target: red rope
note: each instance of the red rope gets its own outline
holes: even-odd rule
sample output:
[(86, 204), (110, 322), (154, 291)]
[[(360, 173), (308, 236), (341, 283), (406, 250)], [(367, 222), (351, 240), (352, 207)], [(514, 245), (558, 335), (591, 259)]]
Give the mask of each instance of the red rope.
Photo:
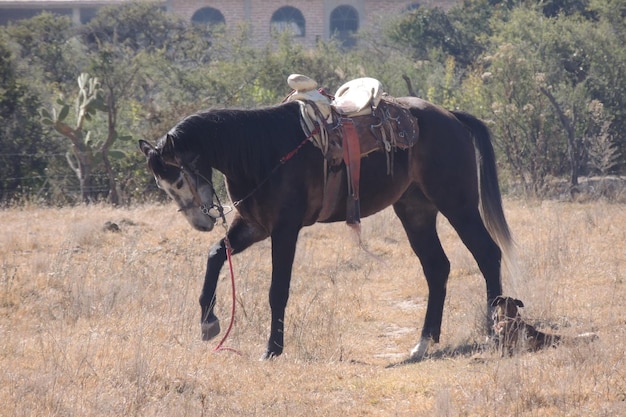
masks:
[[(236, 306), (236, 297), (235, 280), (232, 262), (232, 249), (228, 237), (225, 236), (224, 240), (231, 279), (232, 305), (230, 322), (227, 330), (223, 337), (213, 350), (215, 352), (227, 350), (237, 354), (242, 355), (238, 350), (228, 347), (222, 345), (228, 337), (233, 327), (235, 318)], [(319, 126), (309, 135), (294, 149), (281, 158), (279, 163), (272, 171), (272, 173), (278, 169), (283, 164), (295, 156), (311, 137), (319, 132)], [(248, 195), (241, 200), (234, 203), (235, 208), (244, 200), (254, 193), (259, 188), (257, 187)], [(260, 183), (262, 184), (268, 180), (269, 176)]]
[(318, 133), (319, 133), (319, 127), (315, 127), (317, 128), (299, 144), (296, 148), (289, 152), (284, 156), (280, 159), (280, 164), (283, 164), (289, 160), (294, 156), (295, 156), (300, 149), (307, 143), (312, 136)]
[(306, 137), (298, 146), (286, 154), (280, 159), (278, 164), (274, 166), (269, 175), (264, 178), (258, 185), (245, 196), (241, 199), (233, 202), (234, 207), (238, 207), (242, 202), (246, 200), (254, 194), (261, 186), (265, 184), (276, 171), (284, 164), (289, 160), (295, 156), (298, 152), (307, 142), (312, 137), (320, 132), (319, 126), (317, 126), (311, 134)]
[(224, 241), (226, 248), (227, 257), (231, 279), (232, 304), (231, 313), (231, 317), (229, 325), (227, 330), (221, 340), (213, 350), (215, 352), (227, 350), (233, 352), (239, 355), (243, 355), (237, 350), (229, 347), (223, 346), (224, 342), (228, 337), (233, 327), (235, 318), (236, 304), (235, 278), (234, 275), (232, 261), (232, 248), (230, 244), (229, 240), (227, 236), (225, 236)]

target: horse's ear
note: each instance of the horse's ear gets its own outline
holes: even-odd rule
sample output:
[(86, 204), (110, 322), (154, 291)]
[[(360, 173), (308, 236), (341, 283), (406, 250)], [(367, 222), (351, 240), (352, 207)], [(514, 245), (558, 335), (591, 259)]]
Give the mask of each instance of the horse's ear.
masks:
[(139, 140), (139, 145), (140, 149), (145, 156), (148, 157), (150, 152), (156, 149), (148, 142), (144, 140)]
[(517, 299), (514, 300), (514, 301), (517, 306), (520, 307), (524, 307), (524, 305), (522, 301)]

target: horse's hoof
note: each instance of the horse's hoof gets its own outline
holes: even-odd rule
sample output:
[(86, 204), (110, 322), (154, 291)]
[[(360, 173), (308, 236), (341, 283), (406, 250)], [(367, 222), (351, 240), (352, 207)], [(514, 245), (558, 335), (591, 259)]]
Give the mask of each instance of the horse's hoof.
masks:
[(274, 359), (278, 357), (281, 353), (279, 352), (273, 352), (268, 350), (268, 351), (265, 352), (260, 359), (260, 361), (265, 361)]
[(413, 363), (422, 361), (428, 352), (429, 347), (433, 344), (433, 338), (426, 338), (422, 337), (418, 343), (412, 350), (409, 358), (405, 362), (409, 363)]
[(218, 318), (214, 320), (209, 322), (201, 322), (202, 337), (202, 341), (206, 341), (210, 340), (218, 335), (221, 331), (219, 322)]

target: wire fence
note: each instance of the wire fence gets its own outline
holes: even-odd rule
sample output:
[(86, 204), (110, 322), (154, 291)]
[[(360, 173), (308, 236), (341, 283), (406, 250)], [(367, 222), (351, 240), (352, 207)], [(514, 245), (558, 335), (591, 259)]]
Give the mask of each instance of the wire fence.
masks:
[[(95, 200), (105, 200), (110, 192), (109, 176), (104, 172), (96, 170), (89, 177), (90, 183), (81, 187), (80, 182), (75, 173), (66, 161), (67, 152), (34, 153), (20, 152), (0, 153), (0, 203), (5, 204), (10, 202), (35, 201), (43, 203), (70, 204), (83, 201), (83, 192)], [(116, 182), (117, 193), (122, 194), (124, 202), (144, 200), (160, 199), (157, 190), (147, 173), (145, 178), (129, 174), (117, 175)]]

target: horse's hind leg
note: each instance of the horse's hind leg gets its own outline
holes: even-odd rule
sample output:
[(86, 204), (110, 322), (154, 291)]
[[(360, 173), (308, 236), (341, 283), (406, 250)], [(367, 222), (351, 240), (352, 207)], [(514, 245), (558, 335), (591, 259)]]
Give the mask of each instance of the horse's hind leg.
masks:
[(478, 210), (476, 207), (471, 208), (465, 207), (450, 212), (442, 210), (442, 212), (447, 218), (465, 245), (472, 254), (486, 282), (487, 302), (488, 307), (496, 297), (502, 294), (502, 287), (500, 275), (502, 252), (490, 235), (485, 226)]
[(419, 189), (415, 188), (407, 192), (403, 198), (394, 204), (394, 210), (401, 221), (413, 250), (420, 260), (428, 285), (429, 290), (426, 314), (420, 340), (411, 352), (410, 361), (418, 361), (423, 358), (431, 344), (439, 342), (447, 282), (450, 269), (450, 263), (441, 245), (436, 228), (437, 209), (433, 204), (426, 200)]

